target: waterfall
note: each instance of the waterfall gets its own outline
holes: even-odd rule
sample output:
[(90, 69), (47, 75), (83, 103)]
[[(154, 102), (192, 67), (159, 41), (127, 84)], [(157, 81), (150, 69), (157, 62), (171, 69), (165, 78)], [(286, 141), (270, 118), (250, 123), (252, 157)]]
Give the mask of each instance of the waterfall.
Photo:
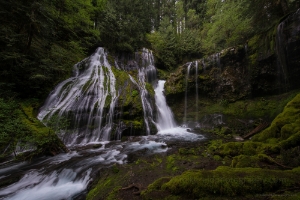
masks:
[(184, 126), (186, 126), (187, 121), (186, 116), (187, 118), (187, 95), (188, 91), (187, 93), (188, 88), (187, 85), (188, 87), (188, 82), (189, 74), (191, 66), (192, 63), (189, 63), (187, 69), (186, 77), (186, 81), (185, 88), (186, 86), (185, 91), (185, 102), (184, 106), (185, 104), (184, 111), (184, 116), (183, 123), (184, 121)]
[(130, 79), (139, 89), (142, 103), (144, 115), (144, 120), (146, 128), (146, 132), (148, 136), (150, 133), (150, 125), (149, 121), (154, 123), (153, 118), (153, 110), (149, 101), (148, 100), (148, 95), (149, 95), (145, 87), (145, 74), (143, 69), (141, 70), (139, 70), (139, 83), (136, 82), (134, 78), (130, 75), (129, 74)]
[(141, 56), (142, 56), (142, 68), (141, 68), (144, 74), (143, 80), (144, 79), (145, 81), (145, 78), (147, 82), (152, 84), (153, 86), (156, 83), (157, 77), (156, 69), (154, 65), (154, 57), (152, 51), (151, 51), (147, 49), (143, 48)]
[(198, 94), (198, 61), (194, 61), (197, 63), (195, 63), (196, 73), (195, 79), (196, 85), (196, 122), (198, 122), (198, 97), (199, 99)]
[[(110, 65), (106, 57), (106, 53), (103, 48), (98, 48), (95, 53), (91, 56), (78, 63), (74, 67), (74, 76), (62, 82), (52, 91), (38, 115), (38, 119), (46, 123), (53, 118), (58, 118), (58, 120), (65, 118), (71, 119), (73, 129), (71, 134), (65, 132), (62, 137), (66, 144), (83, 143), (110, 139), (110, 132), (112, 125), (115, 104), (117, 99), (117, 94), (115, 88), (115, 78)], [(109, 108), (106, 113), (104, 107)], [(103, 121), (106, 125), (102, 125)]]
[(129, 74), (130, 79), (139, 89), (141, 99), (143, 108), (144, 116), (144, 120), (146, 128), (146, 132), (148, 136), (150, 133), (150, 123), (156, 124), (155, 123), (153, 119), (153, 109), (149, 100), (149, 94), (146, 88), (146, 82), (150, 83), (153, 85), (156, 80), (156, 69), (154, 66), (154, 57), (151, 50), (150, 52), (149, 50), (144, 48), (141, 54), (137, 52), (136, 59), (140, 64), (138, 71), (138, 81), (137, 81), (130, 75)]
[(167, 105), (165, 97), (163, 93), (164, 89), (164, 85), (166, 81), (162, 80), (159, 80), (156, 88), (155, 89), (155, 98), (157, 109), (157, 127), (158, 131), (174, 128), (176, 125), (171, 109)]
[[(287, 48), (286, 45), (287, 41), (285, 40), (285, 36), (283, 32), (283, 30), (285, 26), (285, 21), (284, 21), (280, 23), (277, 28), (276, 39), (276, 51), (278, 59), (277, 58), (277, 63), (278, 71), (281, 71), (282, 73), (282, 78), (284, 82), (284, 87), (283, 85), (284, 90), (286, 90), (288, 86), (287, 69), (287, 62), (286, 53), (287, 55), (286, 48)], [(279, 76), (280, 78), (281, 80), (281, 76)]]
[[(124, 121), (113, 119), (121, 113), (115, 113), (116, 104), (121, 92), (111, 66), (107, 59), (107, 54), (103, 48), (98, 48), (94, 54), (78, 63), (74, 67), (74, 76), (61, 83), (51, 92), (44, 105), (40, 110), (38, 117), (41, 121), (50, 126), (53, 120), (58, 122), (67, 121), (71, 123), (72, 130), (62, 130), (59, 134), (65, 144), (69, 145), (76, 144), (83, 144), (93, 142), (106, 141), (110, 140), (112, 131), (114, 131), (116, 138), (120, 139), (122, 130), (126, 129)], [(121, 62), (119, 66), (117, 60), (113, 61), (116, 66), (114, 70), (123, 71), (132, 71), (134, 74), (128, 76), (131, 81), (131, 85), (136, 85), (139, 91), (142, 107), (144, 114), (144, 126), (146, 134), (149, 135), (151, 131), (151, 124), (155, 124), (153, 117), (153, 106), (151, 100), (151, 96), (147, 90), (156, 83), (156, 69), (154, 65), (154, 58), (152, 52), (144, 48), (142, 51), (135, 54), (134, 59), (127, 60), (127, 64)], [(119, 88), (117, 92), (116, 86)], [(62, 128), (55, 128), (59, 130)], [(130, 119), (125, 120), (130, 121)]]
[[(98, 48), (94, 54), (75, 65), (73, 77), (61, 82), (50, 94), (38, 115), (38, 119), (49, 125), (54, 121), (57, 125), (65, 119), (71, 122), (72, 130), (64, 130), (59, 133), (64, 142), (69, 145), (76, 144), (85, 144), (71, 146), (69, 152), (50, 157), (45, 156), (32, 162), (24, 162), (0, 167), (0, 179), (11, 180), (12, 184), (0, 188), (0, 199), (31, 199), (35, 200), (42, 199), (83, 199), (89, 184), (100, 168), (106, 168), (115, 164), (123, 164), (131, 153), (137, 152), (137, 155), (150, 155), (156, 153), (166, 152), (168, 148), (164, 141), (196, 141), (204, 139), (202, 135), (191, 133), (190, 129), (177, 127), (171, 110), (167, 105), (165, 97), (163, 93), (165, 81), (157, 81), (152, 52), (145, 49), (131, 63), (137, 64), (133, 70), (124, 75), (124, 67), (120, 65), (113, 69), (107, 59), (107, 55), (103, 48)], [(115, 131), (119, 137), (126, 124), (114, 116), (120, 116), (118, 99), (126, 98), (120, 90), (125, 87), (119, 87), (121, 83), (129, 88), (135, 87), (139, 89), (144, 115), (144, 120), (147, 134), (150, 134), (150, 123), (155, 124), (159, 132), (155, 135), (143, 137), (138, 137), (133, 141), (117, 141), (109, 142), (111, 132)], [(156, 85), (155, 92), (155, 97), (157, 109), (157, 124), (153, 119), (153, 108), (150, 100), (151, 96), (147, 90), (152, 85)], [(85, 145), (90, 142), (99, 142), (100, 146), (93, 144)], [(120, 77), (122, 82), (117, 82)], [(127, 92), (131, 90), (122, 90)]]

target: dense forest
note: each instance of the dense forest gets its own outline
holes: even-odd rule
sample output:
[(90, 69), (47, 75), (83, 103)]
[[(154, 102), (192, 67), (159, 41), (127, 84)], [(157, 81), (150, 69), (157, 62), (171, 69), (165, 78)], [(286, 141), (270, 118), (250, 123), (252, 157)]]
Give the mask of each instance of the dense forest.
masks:
[(246, 45), (249, 39), (256, 34), (262, 34), (274, 26), (287, 15), (299, 8), (299, 2), (294, 0), (199, 0), (121, 0), (56, 0), (52, 1), (40, 0), (30, 0), (26, 1), (18, 0), (0, 0), (1, 23), (0, 42), (0, 109), (0, 150), (3, 155), (12, 151), (17, 138), (29, 137), (30, 131), (20, 116), (26, 113), (20, 111), (20, 107), (26, 105), (26, 101), (35, 102), (36, 110), (56, 84), (70, 75), (73, 65), (94, 51), (97, 46), (104, 46), (111, 54), (132, 53), (144, 47), (153, 50), (156, 60), (156, 65), (160, 68), (170, 72), (174, 70), (181, 64), (194, 58), (198, 58), (234, 45)]
[(300, 0), (0, 0), (0, 198), (27, 197), (41, 198), (74, 199), (168, 199), (235, 199), (285, 199), (299, 199), (300, 149), (300, 111), (300, 64)]
[(99, 46), (106, 47), (111, 52), (132, 52), (144, 47), (154, 50), (158, 65), (171, 71), (179, 64), (191, 58), (218, 51), (227, 47), (239, 44), (245, 44), (253, 35), (267, 30), (280, 20), (284, 15), (294, 10), (299, 6), (297, 1), (277, 0), (250, 1), (240, 0), (229, 0), (225, 1), (215, 0), (200, 1), (188, 0), (132, 0), (114, 1), (96, 0), (86, 1), (82, 0), (70, 1), (57, 0), (53, 1), (33, 0), (31, 1), (1, 1), (1, 38), (0, 42), (1, 50), (1, 74), (0, 93), (2, 98), (26, 98), (31, 97), (44, 98), (57, 82), (70, 75), (71, 67)]

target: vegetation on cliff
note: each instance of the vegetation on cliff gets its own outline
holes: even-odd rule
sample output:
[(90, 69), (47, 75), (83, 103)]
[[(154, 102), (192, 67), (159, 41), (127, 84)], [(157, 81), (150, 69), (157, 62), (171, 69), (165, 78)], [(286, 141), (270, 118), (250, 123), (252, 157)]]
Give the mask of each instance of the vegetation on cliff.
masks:
[[(205, 199), (247, 199), (251, 198), (260, 199), (264, 199), (271, 196), (273, 200), (285, 198), (293, 200), (298, 199), (300, 194), (298, 177), (300, 172), (299, 169), (300, 162), (299, 151), (299, 141), (294, 139), (298, 137), (298, 132), (292, 130), (298, 130), (300, 123), (296, 123), (299, 117), (299, 109), (300, 95), (298, 94), (287, 104), (281, 113), (273, 121), (270, 127), (255, 136), (251, 140), (243, 141), (235, 141), (225, 135), (217, 135), (217, 139), (187, 144), (182, 143), (166, 144), (173, 147), (167, 154), (154, 155), (141, 158), (127, 165), (115, 165), (111, 168), (102, 170), (99, 178), (94, 184), (86, 199), (192, 199), (196, 198)], [(282, 123), (292, 127), (286, 136), (279, 133), (286, 133), (287, 129), (282, 127)], [(209, 138), (216, 134), (212, 132), (204, 134)]]
[[(286, 52), (275, 52), (280, 47), (276, 38), (277, 25), (289, 16), (299, 5), (299, 1), (285, 0), (222, 1), (218, 0), (196, 1), (192, 0), (150, 1), (135, 0), (117, 1), (96, 0), (90, 1), (77, 0), (55, 1), (38, 0), (22, 1), (0, 1), (1, 22), (0, 47), (0, 147), (1, 159), (14, 154), (22, 158), (29, 159), (36, 155), (54, 154), (67, 150), (55, 134), (55, 130), (45, 126), (36, 119), (36, 113), (40, 103), (56, 84), (70, 75), (72, 66), (94, 50), (96, 46), (103, 45), (111, 52), (133, 52), (145, 46), (154, 50), (160, 77), (166, 78), (166, 93), (171, 106), (179, 122), (183, 117), (184, 94), (193, 97), (188, 100), (188, 120), (201, 119), (212, 114), (223, 114), (227, 123), (204, 130), (208, 137), (219, 139), (189, 147), (175, 146), (173, 152), (166, 155), (157, 155), (139, 160), (126, 166), (114, 166), (94, 184), (88, 195), (88, 199), (112, 199), (124, 193), (126, 187), (142, 177), (146, 178), (144, 184), (132, 186), (142, 192), (142, 198), (180, 199), (185, 198), (217, 198), (259, 194), (263, 195), (280, 193), (299, 197), (299, 181), (295, 177), (299, 175), (299, 144), (300, 140), (299, 125), (299, 94), (288, 104), (280, 115), (276, 116), (297, 91), (279, 96), (268, 96), (299, 88), (296, 70), (290, 72), (292, 87), (280, 84), (287, 80), (287, 74), (280, 75), (275, 69), (277, 63)], [(134, 70), (123, 71), (113, 68), (117, 83), (120, 99), (117, 106), (127, 127), (131, 126), (141, 135), (143, 127), (143, 111), (138, 87), (129, 80), (129, 74), (135, 78), (137, 74)], [(248, 141), (240, 142), (233, 141), (232, 136), (236, 134), (242, 136), (263, 122), (275, 119), (271, 126)], [(193, 70), (186, 90), (186, 68), (176, 66), (197, 58), (202, 58), (198, 78)], [(197, 78), (202, 97), (197, 103), (199, 110), (193, 111), (195, 84)], [(298, 67), (298, 42), (291, 44), (294, 51), (289, 51), (294, 59), (289, 64)], [(34, 149), (33, 153), (20, 155), (16, 151), (17, 146), (21, 149)], [(225, 60), (223, 66), (213, 61), (211, 55), (216, 55)], [(145, 84), (151, 99), (155, 94), (150, 84)], [(282, 65), (280, 69), (285, 73), (286, 67)], [(124, 135), (132, 134), (129, 129)], [(107, 108), (111, 98), (106, 101)], [(39, 100), (27, 100), (34, 97)], [(187, 169), (193, 169), (182, 174)]]
[(2, 99), (0, 99), (1, 112), (0, 123), (1, 130), (0, 133), (1, 140), (0, 141), (1, 159), (12, 154), (20, 159), (30, 159), (35, 156), (45, 155), (55, 155), (59, 153), (68, 151), (64, 144), (60, 140), (53, 129), (47, 127), (39, 121), (36, 117), (36, 113), (39, 105), (37, 101), (33, 99), (22, 103), (17, 101), (13, 101), (7, 102)]

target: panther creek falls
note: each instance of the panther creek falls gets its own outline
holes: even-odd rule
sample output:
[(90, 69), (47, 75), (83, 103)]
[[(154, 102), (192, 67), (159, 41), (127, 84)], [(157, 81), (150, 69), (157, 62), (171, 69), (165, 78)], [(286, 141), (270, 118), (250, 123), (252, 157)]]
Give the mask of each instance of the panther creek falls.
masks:
[[(158, 80), (151, 50), (144, 49), (129, 59), (115, 58), (113, 61), (104, 48), (98, 48), (91, 56), (74, 65), (73, 76), (57, 85), (48, 97), (38, 114), (38, 119), (48, 126), (51, 124), (68, 149), (67, 153), (60, 153), (53, 157), (44, 156), (33, 160), (4, 165), (0, 170), (0, 180), (14, 180), (7, 186), (0, 189), (0, 199), (28, 199), (32, 200), (49, 199), (79, 199), (86, 194), (88, 185), (93, 179), (98, 169), (111, 167), (115, 164), (126, 164), (130, 155), (142, 150), (147, 155), (166, 152), (168, 148), (166, 141), (199, 141), (204, 139), (204, 135), (193, 133), (190, 129), (181, 127), (176, 123), (171, 110), (168, 106), (164, 94), (164, 80)], [(135, 138), (134, 140), (121, 140), (122, 137)], [(22, 153), (21, 150), (15, 153)]]

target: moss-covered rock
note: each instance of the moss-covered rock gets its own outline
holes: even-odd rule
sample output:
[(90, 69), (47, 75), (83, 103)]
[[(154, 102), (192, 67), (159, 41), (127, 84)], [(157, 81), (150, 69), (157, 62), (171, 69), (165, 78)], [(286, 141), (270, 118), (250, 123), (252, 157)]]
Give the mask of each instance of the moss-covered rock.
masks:
[(253, 137), (253, 141), (261, 141), (265, 142), (272, 141), (274, 138), (278, 141), (280, 141), (280, 145), (284, 148), (288, 148), (288, 146), (292, 147), (297, 144), (298, 141), (299, 143), (300, 125), (300, 94), (298, 94), (295, 98), (286, 105), (282, 113), (281, 113), (274, 119), (269, 128), (268, 128), (259, 134)]
[[(37, 107), (38, 103), (34, 100), (28, 100), (25, 102), (20, 103), (21, 107), (19, 115), (23, 123), (28, 130), (26, 134), (23, 138), (19, 138), (19, 144), (26, 146), (28, 145), (37, 148), (31, 153), (26, 155), (25, 159), (31, 158), (32, 156), (45, 155), (55, 155), (59, 153), (69, 151), (60, 139), (59, 139), (54, 130), (46, 126), (36, 118)], [(18, 156), (21, 157), (23, 156)]]
[(285, 171), (261, 169), (257, 168), (241, 168), (219, 167), (215, 170), (211, 171), (203, 171), (197, 170), (184, 172), (183, 174), (172, 178), (168, 182), (168, 179), (160, 179), (150, 185), (156, 188), (150, 187), (143, 194), (144, 199), (150, 199), (154, 189), (158, 192), (168, 191), (173, 195), (178, 197), (195, 199), (196, 198), (211, 197), (209, 198), (220, 197), (228, 197), (260, 195), (273, 193), (277, 191), (284, 190), (299, 184), (298, 176), (300, 175), (299, 169)]
[[(4, 147), (4, 151), (1, 151), (3, 157), (8, 156), (13, 152), (15, 156), (19, 159), (30, 159), (35, 156), (50, 155), (55, 155), (59, 153), (68, 151), (64, 144), (58, 137), (52, 129), (47, 127), (39, 121), (36, 117), (37, 111), (39, 104), (36, 99), (32, 99), (24, 101), (26, 100), (13, 101), (14, 106), (12, 108), (7, 104), (6, 108), (11, 108), (9, 115), (10, 121), (13, 123), (6, 123), (4, 127), (2, 123), (0, 123), (0, 127), (2, 128), (1, 135), (3, 137), (0, 143), (1, 150)], [(1, 115), (6, 111), (1, 109), (0, 118), (4, 119)], [(5, 133), (10, 133), (10, 135), (2, 135)], [(4, 102), (0, 102), (1, 105)]]

